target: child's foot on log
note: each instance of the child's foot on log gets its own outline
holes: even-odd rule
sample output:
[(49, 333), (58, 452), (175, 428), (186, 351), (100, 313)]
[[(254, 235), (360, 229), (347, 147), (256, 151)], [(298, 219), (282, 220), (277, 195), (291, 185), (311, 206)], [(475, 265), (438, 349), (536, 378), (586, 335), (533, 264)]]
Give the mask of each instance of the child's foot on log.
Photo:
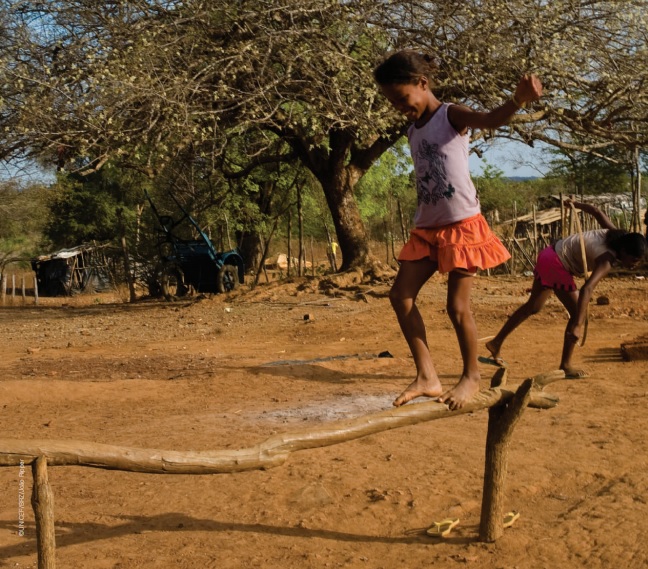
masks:
[(432, 398), (439, 397), (443, 391), (439, 378), (434, 378), (426, 379), (418, 378), (407, 387), (393, 403), (396, 407), (401, 406), (414, 399), (420, 397), (428, 397)]

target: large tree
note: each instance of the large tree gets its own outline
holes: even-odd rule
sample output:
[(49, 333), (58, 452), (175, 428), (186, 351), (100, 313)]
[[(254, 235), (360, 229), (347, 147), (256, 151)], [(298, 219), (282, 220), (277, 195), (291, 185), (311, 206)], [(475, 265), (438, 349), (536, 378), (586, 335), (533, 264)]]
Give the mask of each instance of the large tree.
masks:
[[(593, 0), (482, 0), (425, 2), (376, 0), (210, 0), (122, 0), (114, 3), (85, 0), (24, 1), (4, 5), (0, 13), (2, 66), (0, 126), (0, 157), (9, 158), (17, 153), (50, 154), (63, 164), (67, 157), (86, 155), (88, 170), (100, 167), (107, 160), (117, 160), (155, 176), (166, 164), (188, 153), (228, 175), (240, 175), (266, 159), (267, 150), (275, 161), (278, 139), (291, 148), (286, 160), (297, 156), (321, 183), (335, 226), (346, 268), (370, 264), (368, 241), (353, 194), (354, 186), (375, 160), (403, 133), (405, 125), (378, 94), (370, 73), (381, 54), (390, 49), (411, 46), (437, 54), (440, 63), (436, 86), (438, 97), (488, 109), (505, 101), (521, 74), (531, 71), (541, 75), (548, 96), (495, 133), (475, 133), (483, 139), (494, 135), (532, 142), (537, 139), (569, 149), (575, 132), (591, 143), (576, 150), (588, 152), (615, 144), (638, 147), (646, 145), (648, 112), (646, 38), (647, 18), (644, 1), (601, 2)], [(230, 162), (229, 146), (241, 133), (253, 141), (244, 164)]]

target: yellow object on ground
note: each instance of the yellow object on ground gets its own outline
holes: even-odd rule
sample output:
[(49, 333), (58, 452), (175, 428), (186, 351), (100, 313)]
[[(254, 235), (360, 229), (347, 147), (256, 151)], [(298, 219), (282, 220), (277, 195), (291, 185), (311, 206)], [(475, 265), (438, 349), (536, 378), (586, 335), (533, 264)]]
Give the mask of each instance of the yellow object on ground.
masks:
[(449, 518), (443, 520), (439, 522), (435, 522), (426, 532), (428, 535), (436, 537), (446, 537), (449, 535), (453, 528), (457, 526), (460, 520), (457, 518)]
[(520, 515), (520, 513), (516, 511), (513, 511), (506, 513), (504, 517), (503, 527), (506, 528), (510, 527), (519, 519)]

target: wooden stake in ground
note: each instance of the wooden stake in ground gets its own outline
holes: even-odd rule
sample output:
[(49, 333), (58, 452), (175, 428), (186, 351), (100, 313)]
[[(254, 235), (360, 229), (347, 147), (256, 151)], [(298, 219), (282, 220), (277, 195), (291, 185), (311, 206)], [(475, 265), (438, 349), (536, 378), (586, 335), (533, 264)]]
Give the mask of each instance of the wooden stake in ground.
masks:
[(36, 274), (35, 272), (33, 277), (34, 287), (34, 296), (35, 300), (34, 302), (37, 306), (39, 303), (38, 283)]
[(47, 465), (47, 459), (41, 455), (32, 464), (33, 486), (31, 501), (35, 516), (38, 557), (38, 569), (56, 569), (55, 553), (54, 503), (53, 494), (48, 480)]
[[(486, 445), (483, 493), (479, 537), (482, 542), (495, 542), (502, 534), (504, 529), (503, 524), (505, 489), (505, 483), (508, 460), (508, 446), (514, 428), (530, 400), (533, 383), (533, 379), (527, 379), (518, 389), (513, 398), (505, 405), (496, 406), (489, 409), (489, 418)], [(502, 367), (493, 378), (491, 387), (499, 387), (506, 382), (506, 370)]]

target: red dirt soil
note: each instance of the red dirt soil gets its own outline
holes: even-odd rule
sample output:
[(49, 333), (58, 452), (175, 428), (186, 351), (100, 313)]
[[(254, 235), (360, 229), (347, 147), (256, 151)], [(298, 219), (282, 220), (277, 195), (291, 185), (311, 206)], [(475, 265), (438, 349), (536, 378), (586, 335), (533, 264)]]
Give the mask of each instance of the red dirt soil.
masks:
[[(283, 466), (263, 471), (210, 475), (154, 475), (76, 467), (49, 467), (49, 476), (54, 494), (58, 568), (122, 568), (384, 568), (474, 567), (482, 569), (647, 567), (648, 471), (648, 363), (639, 357), (624, 361), (620, 344), (643, 341), (648, 333), (648, 289), (644, 281), (628, 276), (606, 279), (596, 290), (610, 299), (609, 305), (591, 304), (587, 343), (576, 352), (575, 362), (591, 373), (589, 379), (554, 382), (544, 390), (561, 398), (554, 410), (527, 409), (512, 437), (506, 488), (506, 509), (520, 511), (520, 517), (495, 544), (478, 542), (487, 415), (484, 411), (393, 430), (338, 445), (294, 453)], [(386, 297), (388, 284), (366, 287), (360, 292), (321, 294), (315, 281), (270, 284), (232, 294), (173, 302), (120, 303), (108, 295), (42, 300), (39, 306), (0, 307), (1, 438), (79, 440), (136, 447), (182, 450), (238, 449), (254, 445), (275, 434), (385, 410), (414, 377), (413, 363)], [(510, 366), (509, 384), (557, 368), (566, 318), (563, 308), (553, 298), (544, 310), (517, 330), (501, 353)], [(19, 468), (0, 468), (0, 567), (36, 567), (35, 526), (29, 502), (32, 481), (29, 466), (25, 474), (25, 536), (18, 535)], [(443, 277), (434, 277), (419, 297), (435, 362), (443, 383), (451, 387), (461, 370), (458, 345), (444, 307), (446, 289)], [(473, 294), (473, 307), (481, 340), (495, 333), (506, 318), (526, 297), (530, 279), (478, 277)], [(425, 529), (449, 516), (461, 521), (445, 540), (426, 536)], [(482, 366), (482, 385), (486, 388), (495, 368)], [(394, 358), (375, 357), (387, 350)]]

